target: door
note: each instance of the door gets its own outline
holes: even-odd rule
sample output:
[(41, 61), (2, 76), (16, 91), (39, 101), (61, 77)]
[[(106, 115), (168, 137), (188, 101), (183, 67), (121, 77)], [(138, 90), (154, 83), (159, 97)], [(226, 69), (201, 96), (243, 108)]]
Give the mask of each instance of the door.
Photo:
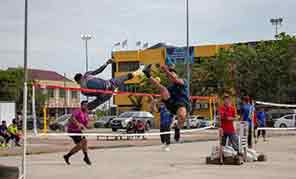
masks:
[(284, 117), (285, 121), (286, 127), (293, 127), (295, 124), (294, 120), (295, 116), (296, 115), (288, 115)]

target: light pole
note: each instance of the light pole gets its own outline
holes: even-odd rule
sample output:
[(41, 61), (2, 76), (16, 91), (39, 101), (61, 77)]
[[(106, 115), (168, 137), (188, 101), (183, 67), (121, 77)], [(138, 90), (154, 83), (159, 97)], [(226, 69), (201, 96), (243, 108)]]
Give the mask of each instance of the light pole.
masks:
[[(120, 46), (120, 44), (122, 43), (118, 42), (114, 44), (113, 44), (111, 48), (111, 58), (113, 58), (113, 52), (115, 47)], [(111, 101), (113, 98), (114, 97), (110, 98), (108, 102), (109, 110), (109, 115), (111, 116), (112, 115), (111, 106)], [(112, 66), (111, 68), (112, 77), (113, 79)]]
[(24, 80), (23, 99), (23, 136), (23, 150), (22, 167), (21, 174), (23, 179), (27, 178), (26, 177), (26, 163), (27, 141), (26, 137), (27, 139), (27, 83), (28, 79), (27, 60), (27, 33), (28, 15), (28, 0), (25, 0), (25, 10), (24, 29)]
[(273, 26), (275, 26), (275, 38), (279, 37), (278, 36), (278, 27), (282, 25), (283, 19), (284, 18), (274, 18), (270, 19), (270, 21)]
[(88, 70), (88, 40), (92, 39), (94, 37), (89, 34), (82, 34), (81, 37), (81, 39), (85, 41), (85, 48), (86, 62), (86, 73)]
[[(186, 0), (186, 58), (187, 74), (188, 89), (188, 93), (190, 97), (190, 79), (191, 73), (190, 66), (189, 55), (190, 57), (189, 46), (189, 0)], [(190, 123), (189, 125), (189, 120), (188, 115), (189, 117), (189, 112), (188, 110), (187, 117), (187, 127), (189, 127)]]

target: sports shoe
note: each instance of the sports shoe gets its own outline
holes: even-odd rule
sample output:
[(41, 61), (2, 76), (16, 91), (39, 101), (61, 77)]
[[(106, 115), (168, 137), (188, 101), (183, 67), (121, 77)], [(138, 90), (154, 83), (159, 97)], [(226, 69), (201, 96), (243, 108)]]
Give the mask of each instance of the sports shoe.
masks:
[(63, 156), (65, 163), (66, 161), (66, 164), (70, 165), (71, 163), (69, 161), (69, 157), (66, 155)]
[(142, 71), (145, 75), (148, 79), (149, 78), (151, 77), (151, 70), (152, 64), (150, 64), (146, 66), (145, 67)]
[(155, 80), (158, 81), (159, 84), (161, 81), (160, 77), (156, 76), (158, 77), (155, 77)]
[(84, 157), (84, 159), (83, 159), (87, 165), (91, 165), (91, 162), (88, 157)]
[(165, 153), (166, 152), (169, 152), (170, 150), (170, 148), (167, 144), (164, 148)]
[(115, 62), (115, 60), (111, 58), (112, 59), (108, 59), (107, 63), (106, 61), (107, 64), (111, 64)]
[(162, 144), (161, 147), (161, 148), (164, 152), (166, 145), (164, 144)]
[(140, 65), (139, 69), (133, 72), (132, 73), (133, 77), (139, 76), (142, 77), (144, 75), (143, 70), (145, 69), (145, 65)]

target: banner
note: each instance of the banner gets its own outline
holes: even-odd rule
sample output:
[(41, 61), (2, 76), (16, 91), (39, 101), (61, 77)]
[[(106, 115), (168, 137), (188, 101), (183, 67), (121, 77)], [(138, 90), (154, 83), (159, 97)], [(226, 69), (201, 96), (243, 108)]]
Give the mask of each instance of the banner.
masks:
[[(185, 47), (182, 47), (178, 48), (166, 48), (166, 63), (167, 65), (174, 64), (187, 64), (186, 58), (187, 52), (187, 48)], [(193, 64), (194, 62), (194, 47), (189, 47), (189, 56), (188, 58), (189, 62), (187, 63)]]

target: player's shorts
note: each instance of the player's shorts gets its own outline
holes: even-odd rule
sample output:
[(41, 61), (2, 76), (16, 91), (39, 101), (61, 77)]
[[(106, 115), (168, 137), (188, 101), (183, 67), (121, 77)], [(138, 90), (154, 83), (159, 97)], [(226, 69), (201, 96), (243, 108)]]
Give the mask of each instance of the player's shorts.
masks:
[[(71, 138), (75, 144), (79, 144), (83, 139), (86, 139), (85, 136), (72, 136), (70, 135)], [(75, 132), (78, 133), (83, 133), (81, 132)], [(74, 132), (73, 131), (73, 133), (74, 133)]]
[(185, 107), (188, 113), (189, 112), (191, 111), (191, 106), (189, 102), (182, 101), (178, 101), (174, 100), (171, 98), (167, 99), (169, 100), (162, 101), (165, 103), (166, 107), (171, 114), (176, 115), (179, 108), (181, 107)]

